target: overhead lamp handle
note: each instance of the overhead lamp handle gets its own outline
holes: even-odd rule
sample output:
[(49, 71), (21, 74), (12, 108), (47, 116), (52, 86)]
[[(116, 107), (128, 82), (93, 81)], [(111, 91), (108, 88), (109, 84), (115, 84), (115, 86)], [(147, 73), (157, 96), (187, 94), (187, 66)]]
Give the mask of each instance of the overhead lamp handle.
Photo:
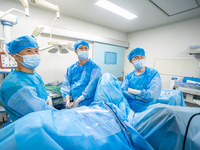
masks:
[(60, 16), (60, 10), (58, 5), (55, 5), (51, 3), (44, 0), (31, 0), (31, 2), (42, 6), (45, 7), (49, 8), (50, 9), (55, 10), (57, 13), (57, 17), (59, 20)]

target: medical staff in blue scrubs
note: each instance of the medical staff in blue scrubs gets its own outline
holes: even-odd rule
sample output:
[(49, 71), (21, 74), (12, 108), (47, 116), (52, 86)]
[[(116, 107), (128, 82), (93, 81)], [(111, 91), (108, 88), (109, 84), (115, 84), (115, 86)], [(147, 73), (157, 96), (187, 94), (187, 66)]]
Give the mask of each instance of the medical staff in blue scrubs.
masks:
[(38, 49), (38, 45), (36, 41), (32, 37), (28, 36), (23, 36), (14, 40), (7, 44), (8, 49), (13, 58), (16, 60), (18, 66), (17, 69), (12, 69), (12, 70), (3, 81), (1, 86), (0, 95), (1, 101), (4, 107), (12, 120), (14, 121), (32, 112), (46, 110), (54, 110), (51, 99), (49, 98), (43, 82), (39, 74), (37, 74), (34, 70), (39, 64), (41, 60)]
[(72, 65), (68, 68), (65, 76), (63, 82), (61, 89), (62, 97), (64, 97), (66, 103), (66, 107), (69, 108), (74, 108), (76, 107), (86, 105), (84, 106), (89, 106), (93, 100), (93, 99), (98, 81), (102, 74), (101, 75), (101, 70), (99, 66), (94, 62), (90, 59), (88, 58), (89, 54), (89, 44), (86, 42), (82, 40), (78, 40), (74, 45), (75, 52), (78, 57), (79, 61)]
[(155, 69), (148, 67), (145, 66), (146, 59), (145, 58), (145, 52), (143, 48), (136, 48), (131, 51), (127, 57), (131, 64), (134, 66), (135, 70), (134, 70), (126, 75), (123, 81), (122, 88), (124, 95), (127, 99), (130, 105), (131, 109), (135, 112), (141, 112), (147, 109), (148, 105), (155, 104), (160, 95), (162, 87), (161, 80), (159, 73)]

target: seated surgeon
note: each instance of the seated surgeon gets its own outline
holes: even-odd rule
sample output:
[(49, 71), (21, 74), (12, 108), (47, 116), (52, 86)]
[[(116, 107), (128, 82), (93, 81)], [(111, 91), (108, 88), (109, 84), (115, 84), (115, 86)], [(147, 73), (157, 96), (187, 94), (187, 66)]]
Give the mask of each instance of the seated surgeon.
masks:
[(3, 81), (1, 87), (0, 91), (1, 101), (4, 107), (12, 120), (14, 121), (32, 112), (44, 110), (54, 110), (54, 108), (48, 105), (52, 105), (51, 99), (47, 99), (48, 95), (43, 82), (41, 78), (34, 70), (39, 64), (41, 59), (39, 54), (37, 42), (30, 36), (23, 36), (14, 40), (7, 44), (8, 49), (16, 61), (18, 66), (17, 69), (12, 69), (12, 70)]
[(136, 48), (131, 51), (127, 57), (130, 62), (134, 67), (136, 69), (126, 75), (123, 81), (122, 88), (124, 95), (127, 99), (130, 105), (131, 109), (135, 112), (141, 112), (147, 109), (148, 105), (155, 104), (160, 95), (162, 87), (161, 80), (159, 73), (155, 69), (151, 68), (145, 66), (145, 53), (144, 49), (140, 48)]
[[(72, 65), (68, 68), (61, 87), (61, 92), (66, 102), (66, 107), (68, 108), (72, 108), (85, 105), (85, 106), (89, 106), (93, 100), (93, 99), (98, 81), (102, 74), (101, 75), (101, 70), (99, 66), (94, 62), (90, 59), (88, 59), (89, 53), (89, 44), (86, 42), (82, 40), (78, 40), (74, 45), (75, 52), (78, 57), (79, 61)], [(74, 100), (71, 100), (71, 96), (72, 98)]]

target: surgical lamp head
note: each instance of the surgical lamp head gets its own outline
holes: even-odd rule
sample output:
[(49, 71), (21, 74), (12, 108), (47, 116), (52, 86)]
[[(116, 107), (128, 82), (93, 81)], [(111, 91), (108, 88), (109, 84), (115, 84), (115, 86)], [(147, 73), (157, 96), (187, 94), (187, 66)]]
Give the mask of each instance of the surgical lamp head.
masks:
[(61, 54), (65, 54), (70, 52), (68, 51), (74, 51), (73, 47), (72, 49), (72, 45), (73, 44), (64, 42), (58, 41), (50, 41), (52, 42), (48, 42), (48, 46), (47, 47), (39, 48), (39, 52), (40, 51), (48, 50), (49, 53), (55, 53), (59, 51)]
[(61, 45), (59, 45), (59, 46), (51, 48), (51, 49), (47, 51), (50, 53), (55, 53), (59, 51), (61, 54), (65, 54), (70, 52), (66, 49), (67, 48)]
[[(6, 14), (4, 17), (0, 17), (0, 19), (1, 23), (5, 21), (5, 22), (9, 22), (13, 24), (14, 25), (16, 25), (18, 22), (17, 16), (10, 14)], [(0, 16), (5, 14), (4, 13), (4, 12), (0, 11)]]

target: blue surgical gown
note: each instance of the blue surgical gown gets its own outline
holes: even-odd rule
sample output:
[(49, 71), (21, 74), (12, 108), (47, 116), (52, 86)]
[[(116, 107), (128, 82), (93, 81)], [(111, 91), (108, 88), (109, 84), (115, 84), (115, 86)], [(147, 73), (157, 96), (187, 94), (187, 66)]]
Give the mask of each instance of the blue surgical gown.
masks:
[(85, 98), (85, 100), (84, 100), (78, 105), (80, 106), (84, 105), (89, 106), (93, 99), (98, 81), (102, 74), (101, 75), (101, 70), (99, 66), (94, 62), (92, 60), (88, 59), (88, 60), (83, 66), (79, 66), (77, 62), (69, 67), (64, 78), (61, 88), (62, 97), (64, 97), (68, 95), (72, 96), (73, 100), (75, 100), (81, 96), (82, 94)]
[[(135, 74), (135, 69), (134, 71), (127, 74), (124, 79), (122, 86), (122, 88), (124, 95), (127, 99), (130, 105), (131, 109), (136, 112), (140, 112), (145, 111), (149, 104), (150, 105), (156, 103), (156, 101), (159, 97), (161, 92), (162, 87), (161, 80), (159, 73), (154, 69), (149, 67), (145, 67), (145, 71), (142, 74), (138, 75)], [(141, 92), (140, 96), (136, 96), (128, 93), (128, 88), (136, 89), (137, 90), (141, 90)]]
[(12, 120), (13, 121), (14, 121), (20, 118), (29, 113), (36, 111), (46, 110), (50, 109), (50, 110), (54, 109), (53, 107), (49, 106), (46, 104), (47, 96), (47, 92), (45, 88), (44, 84), (40, 76), (35, 72), (33, 74), (29, 73), (21, 72), (15, 70), (8, 74), (8, 75), (3, 81), (1, 87), (0, 93), (1, 101), (4, 107)]

